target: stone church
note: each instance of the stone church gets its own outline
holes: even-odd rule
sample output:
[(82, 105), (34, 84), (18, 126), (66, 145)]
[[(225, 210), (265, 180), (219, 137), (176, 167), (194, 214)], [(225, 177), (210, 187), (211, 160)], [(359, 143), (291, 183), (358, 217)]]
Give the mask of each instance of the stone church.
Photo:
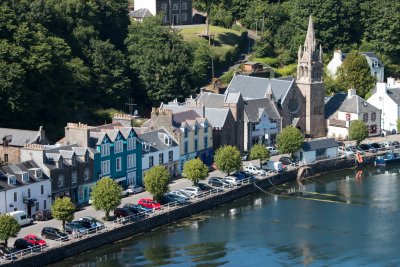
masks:
[(311, 15), (310, 15), (307, 33), (305, 40), (304, 45), (299, 47), (298, 58), (297, 77), (273, 78), (273, 79), (250, 76), (240, 75), (235, 75), (224, 94), (229, 94), (233, 93), (240, 94), (243, 100), (260, 99), (266, 98), (270, 100), (275, 104), (280, 116), (281, 129), (288, 125), (292, 125), (298, 128), (304, 133), (306, 137), (321, 137), (326, 136), (326, 127), (324, 101), (325, 96), (323, 78), (322, 47), (316, 44), (315, 33)]

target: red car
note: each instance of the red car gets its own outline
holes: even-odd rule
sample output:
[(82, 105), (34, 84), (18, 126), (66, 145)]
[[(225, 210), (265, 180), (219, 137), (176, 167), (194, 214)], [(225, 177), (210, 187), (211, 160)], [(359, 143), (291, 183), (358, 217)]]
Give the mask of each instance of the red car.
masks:
[(151, 199), (143, 198), (138, 201), (138, 204), (147, 208), (154, 209), (160, 209), (161, 205), (157, 202)]
[(35, 235), (31, 234), (24, 236), (24, 239), (33, 245), (37, 246), (38, 245), (45, 246), (47, 245), (45, 240)]

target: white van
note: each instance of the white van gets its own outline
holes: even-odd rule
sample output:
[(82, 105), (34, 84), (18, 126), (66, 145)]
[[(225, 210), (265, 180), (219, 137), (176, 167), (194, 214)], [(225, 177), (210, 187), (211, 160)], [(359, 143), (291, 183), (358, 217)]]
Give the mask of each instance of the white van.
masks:
[(29, 225), (27, 224), (32, 224), (33, 222), (32, 218), (29, 217), (27, 213), (28, 212), (22, 211), (13, 211), (15, 212), (10, 212), (9, 215), (15, 218), (20, 226)]

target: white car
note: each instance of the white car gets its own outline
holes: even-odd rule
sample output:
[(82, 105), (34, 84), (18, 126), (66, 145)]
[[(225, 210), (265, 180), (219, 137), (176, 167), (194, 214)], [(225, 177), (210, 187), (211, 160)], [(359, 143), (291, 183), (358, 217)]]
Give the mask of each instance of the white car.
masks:
[(131, 194), (135, 194), (140, 193), (144, 191), (144, 188), (140, 186), (136, 185), (132, 185), (128, 186), (126, 190), (125, 190), (128, 195)]
[(351, 148), (342, 146), (339, 146), (338, 148), (338, 152), (341, 154), (347, 156), (345, 157), (350, 157), (355, 156), (355, 154)]
[(175, 190), (168, 193), (171, 194), (177, 195), (186, 199), (187, 200), (191, 197), (186, 193), (180, 190)]
[(245, 166), (244, 169), (244, 171), (246, 171), (254, 175), (266, 175), (266, 171), (265, 170), (255, 166)]
[(235, 185), (236, 186), (242, 183), (240, 179), (237, 177), (232, 176), (228, 176), (222, 179), (226, 180), (225, 181), (232, 185)]
[(271, 156), (277, 155), (279, 152), (275, 147), (266, 147), (269, 151)]
[(203, 192), (200, 188), (196, 187), (187, 187), (185, 188), (181, 190), (179, 190), (187, 194), (191, 197), (197, 196)]

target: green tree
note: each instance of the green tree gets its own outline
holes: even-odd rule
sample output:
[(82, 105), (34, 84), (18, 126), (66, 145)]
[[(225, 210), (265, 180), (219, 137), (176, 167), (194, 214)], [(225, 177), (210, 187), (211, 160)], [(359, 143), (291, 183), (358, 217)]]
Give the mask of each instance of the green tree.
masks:
[(356, 89), (358, 95), (364, 98), (374, 87), (376, 82), (375, 78), (371, 75), (370, 68), (366, 59), (363, 55), (356, 51), (351, 51), (346, 57), (342, 64), (338, 69), (337, 79), (338, 83), (341, 88), (351, 89), (352, 88)]
[(273, 37), (271, 32), (267, 30), (268, 31), (264, 31), (261, 35), (261, 38), (257, 40), (254, 46), (254, 53), (256, 57), (265, 57), (270, 56), (274, 54), (274, 49), (273, 44), (274, 46), (273, 40), (274, 42)]
[(208, 169), (206, 165), (199, 159), (193, 159), (185, 162), (182, 175), (186, 178), (192, 181), (194, 185), (198, 185), (197, 184), (200, 180), (204, 180), (208, 175)]
[(241, 164), (241, 158), (239, 150), (234, 146), (226, 145), (224, 146), (219, 148), (216, 152), (214, 156), (214, 160), (216, 164), (217, 168), (228, 175), (232, 172), (239, 169)]
[(277, 146), (280, 152), (283, 153), (287, 153), (291, 155), (291, 156), (301, 148), (303, 144), (304, 140), (303, 134), (300, 131), (300, 130), (295, 127), (290, 125), (282, 129), (281, 133), (278, 134), (277, 139)]
[(118, 207), (121, 203), (122, 193), (122, 189), (115, 181), (108, 177), (106, 177), (99, 180), (93, 188), (91, 196), (93, 201), (93, 205), (96, 210), (100, 210), (105, 211), (105, 220), (109, 220), (109, 212), (114, 209)]
[(8, 239), (12, 237), (16, 237), (20, 230), (20, 226), (15, 218), (7, 214), (1, 214), (0, 217), (0, 240), (4, 240), (5, 247), (7, 247), (8, 243)]
[(400, 118), (399, 119), (398, 118), (396, 122), (397, 126), (397, 133), (400, 133)]
[(262, 144), (256, 144), (250, 149), (250, 153), (249, 155), (251, 160), (256, 160), (258, 159), (260, 163), (260, 168), (262, 165), (262, 161), (268, 160), (270, 157), (270, 153), (266, 146)]
[(357, 143), (358, 146), (364, 139), (368, 137), (368, 127), (363, 121), (359, 120), (353, 120), (355, 121), (351, 121), (349, 129), (349, 139), (351, 140), (355, 140)]
[(194, 0), (193, 3), (193, 7), (200, 11), (207, 13), (206, 24), (206, 34), (208, 37), (209, 33), (209, 25), (211, 21), (211, 11), (213, 7), (218, 5), (221, 1), (219, 0)]
[(75, 205), (70, 201), (72, 200), (68, 197), (65, 197), (61, 198), (56, 198), (53, 204), (52, 203), (51, 211), (54, 218), (58, 220), (62, 221), (63, 230), (65, 230), (65, 223), (73, 220), (74, 219)]
[(165, 167), (160, 165), (159, 165), (152, 167), (149, 171), (145, 173), (144, 181), (146, 189), (149, 192), (153, 195), (153, 199), (158, 200), (160, 200), (164, 193), (165, 194), (169, 189), (168, 185), (169, 183), (169, 178), (170, 174), (169, 173)]

